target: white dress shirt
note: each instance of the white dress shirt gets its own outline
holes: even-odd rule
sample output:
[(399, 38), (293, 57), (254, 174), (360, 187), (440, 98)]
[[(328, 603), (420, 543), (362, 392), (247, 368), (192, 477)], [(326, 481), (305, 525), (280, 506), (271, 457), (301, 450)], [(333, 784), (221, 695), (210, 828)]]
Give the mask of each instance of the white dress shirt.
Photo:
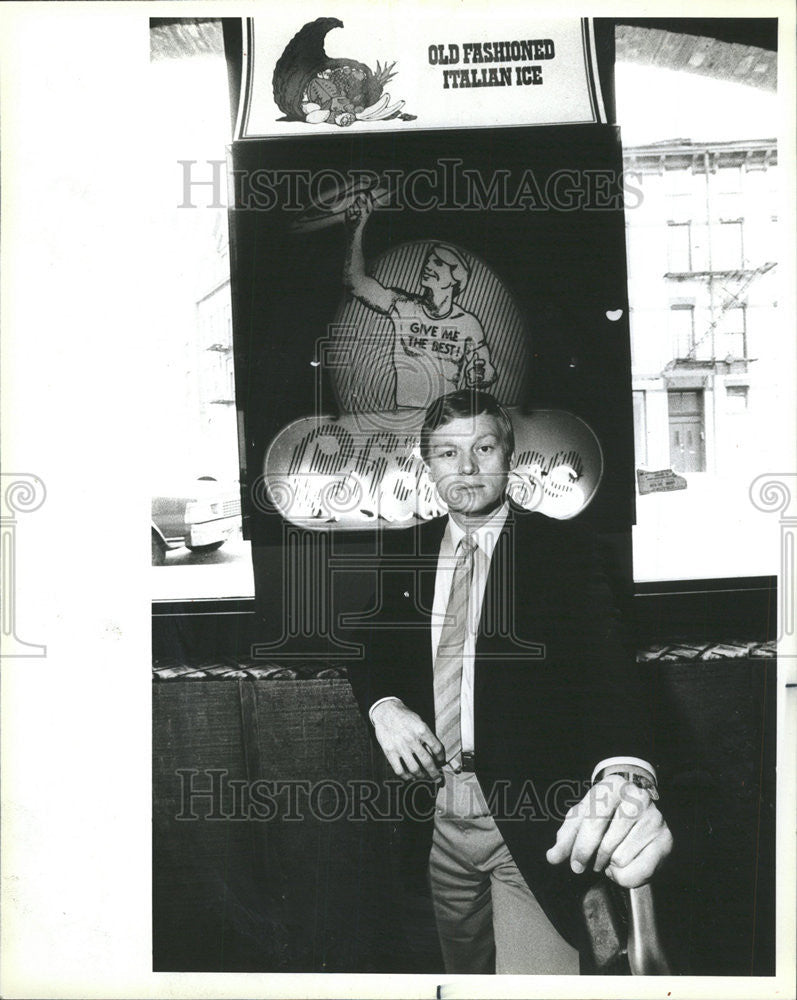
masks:
[[(464, 645), (461, 696), (461, 743), (463, 751), (478, 751), (474, 744), (474, 671), (475, 649), (487, 579), (494, 550), (507, 518), (509, 507), (505, 502), (491, 518), (470, 534), (476, 545)], [(434, 662), (445, 618), (456, 562), (457, 546), (466, 533), (450, 516), (441, 542), (437, 565), (431, 624), (431, 655)], [(629, 767), (640, 768), (656, 780), (655, 771), (651, 764), (637, 757), (608, 758), (599, 762), (593, 770), (592, 782), (603, 769), (625, 770)], [(381, 703), (399, 698), (387, 697), (375, 702), (368, 712), (373, 723), (373, 711)]]

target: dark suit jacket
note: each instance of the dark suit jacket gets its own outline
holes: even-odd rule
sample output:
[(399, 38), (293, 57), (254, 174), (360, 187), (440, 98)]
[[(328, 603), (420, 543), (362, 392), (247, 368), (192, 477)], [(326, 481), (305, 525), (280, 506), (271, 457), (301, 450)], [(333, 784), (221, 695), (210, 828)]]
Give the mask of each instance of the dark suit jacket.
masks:
[[(607, 582), (598, 564), (594, 539), (576, 520), (562, 522), (512, 507), (491, 561), (476, 647), (474, 685), (474, 727), (477, 776), (503, 836), (522, 874), (559, 931), (579, 948), (584, 944), (575, 904), (587, 885), (564, 865), (553, 867), (544, 859), (568, 806), (582, 798), (596, 763), (611, 756), (634, 756), (652, 760), (649, 732), (635, 665), (624, 645)], [(381, 572), (367, 622), (360, 636), (365, 648), (365, 661), (350, 670), (351, 685), (363, 713), (387, 694), (397, 696), (435, 729), (430, 624), (437, 558), (447, 518), (441, 518), (417, 528), (385, 534)], [(419, 856), (427, 856), (432, 824), (415, 822), (409, 831), (420, 846)]]

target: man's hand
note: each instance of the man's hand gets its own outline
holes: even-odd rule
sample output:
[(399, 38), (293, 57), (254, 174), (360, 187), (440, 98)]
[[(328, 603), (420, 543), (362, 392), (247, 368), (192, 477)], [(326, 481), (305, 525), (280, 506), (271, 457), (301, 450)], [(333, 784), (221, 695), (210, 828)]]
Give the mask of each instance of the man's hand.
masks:
[(347, 226), (351, 229), (363, 228), (374, 209), (375, 205), (373, 196), (370, 191), (364, 191), (357, 195), (348, 206), (345, 211), (345, 221)]
[(557, 864), (569, 859), (572, 870), (581, 874), (591, 863), (595, 871), (602, 871), (620, 886), (631, 888), (647, 883), (672, 849), (673, 839), (667, 824), (646, 790), (638, 787), (618, 774), (609, 774), (594, 786), (580, 802), (569, 810), (557, 834), (556, 843), (545, 855), (550, 863)]
[(377, 739), (390, 765), (397, 775), (407, 780), (427, 777), (441, 784), (444, 780), (438, 768), (445, 762), (445, 754), (443, 746), (434, 734), (417, 714), (406, 707), (401, 701), (396, 699), (383, 702), (373, 709), (372, 718)]

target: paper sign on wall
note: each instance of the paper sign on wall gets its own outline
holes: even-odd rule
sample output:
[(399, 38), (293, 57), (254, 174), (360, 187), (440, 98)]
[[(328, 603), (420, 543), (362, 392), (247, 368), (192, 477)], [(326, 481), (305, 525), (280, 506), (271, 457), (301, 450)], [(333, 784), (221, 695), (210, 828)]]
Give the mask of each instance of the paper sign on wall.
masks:
[(606, 123), (598, 72), (592, 19), (586, 18), (553, 19), (535, 17), (531, 8), (460, 5), (443, 32), (439, 8), (415, 6), (411, 19), (400, 5), (366, 7), (340, 1), (331, 18), (310, 3), (291, 5), (296, 23), (285, 17), (277, 24), (262, 18), (248, 18), (245, 28), (242, 95), (236, 137), (240, 139), (333, 133), (341, 128), (361, 132), (466, 127)]

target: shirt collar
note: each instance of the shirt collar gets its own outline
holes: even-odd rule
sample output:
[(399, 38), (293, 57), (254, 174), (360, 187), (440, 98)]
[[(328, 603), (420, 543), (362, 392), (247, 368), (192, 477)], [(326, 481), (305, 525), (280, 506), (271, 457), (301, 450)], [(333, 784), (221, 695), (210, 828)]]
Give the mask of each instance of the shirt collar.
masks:
[[(490, 519), (471, 532), (471, 536), (483, 553), (490, 559), (508, 516), (509, 506), (508, 502), (504, 502), (495, 512)], [(455, 553), (459, 543), (466, 533), (449, 515), (447, 528), (444, 537), (444, 542), (449, 548), (451, 554)]]

